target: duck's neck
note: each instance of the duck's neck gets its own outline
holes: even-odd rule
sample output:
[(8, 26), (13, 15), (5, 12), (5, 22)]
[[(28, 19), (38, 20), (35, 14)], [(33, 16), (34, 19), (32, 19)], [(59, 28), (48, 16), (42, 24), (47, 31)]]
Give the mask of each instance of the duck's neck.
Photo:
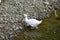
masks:
[(28, 19), (27, 15), (25, 18), (26, 22)]

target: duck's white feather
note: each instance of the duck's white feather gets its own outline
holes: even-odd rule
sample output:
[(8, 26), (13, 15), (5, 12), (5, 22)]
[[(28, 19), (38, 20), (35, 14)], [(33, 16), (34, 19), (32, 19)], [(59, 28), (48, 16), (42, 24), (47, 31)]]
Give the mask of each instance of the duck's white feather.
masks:
[(26, 14), (24, 14), (25, 18), (25, 22), (31, 26), (33, 27), (37, 27), (38, 25), (42, 23), (42, 21), (43, 20), (39, 21), (35, 19), (28, 19), (28, 18)]
[(37, 27), (41, 22), (42, 24), (42, 20), (40, 21), (39, 21), (35, 19), (30, 19), (25, 22), (33, 27)]

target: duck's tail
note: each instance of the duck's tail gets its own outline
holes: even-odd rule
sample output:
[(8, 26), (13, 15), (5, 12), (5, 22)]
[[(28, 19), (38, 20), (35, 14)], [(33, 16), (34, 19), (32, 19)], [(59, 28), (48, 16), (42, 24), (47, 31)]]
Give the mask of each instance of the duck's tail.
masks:
[(42, 20), (40, 20), (40, 23), (42, 23)]

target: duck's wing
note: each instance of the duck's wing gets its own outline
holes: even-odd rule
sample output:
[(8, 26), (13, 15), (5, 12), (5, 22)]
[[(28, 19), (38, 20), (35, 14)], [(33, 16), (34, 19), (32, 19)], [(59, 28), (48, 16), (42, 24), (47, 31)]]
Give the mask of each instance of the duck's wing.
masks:
[(41, 22), (35, 19), (29, 19), (29, 21), (34, 23), (38, 23)]
[(36, 26), (40, 24), (40, 21), (39, 21), (35, 19), (29, 19), (28, 22), (31, 26)]

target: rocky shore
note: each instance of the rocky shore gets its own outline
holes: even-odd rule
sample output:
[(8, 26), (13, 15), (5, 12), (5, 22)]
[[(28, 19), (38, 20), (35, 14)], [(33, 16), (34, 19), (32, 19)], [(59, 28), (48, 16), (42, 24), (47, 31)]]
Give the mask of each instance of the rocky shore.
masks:
[[(59, 5), (58, 1), (53, 0), (55, 1), (51, 0), (47, 0), (48, 3), (49, 1), (49, 5), (44, 4), (45, 1), (46, 3), (46, 0), (2, 0), (0, 7), (0, 40), (12, 40), (13, 37), (16, 36), (17, 33), (22, 31), (23, 29), (24, 31), (24, 26), (26, 26), (26, 23), (24, 22), (24, 18), (23, 14), (27, 14), (29, 18), (34, 18), (38, 20), (43, 19), (49, 17), (51, 11), (53, 11), (54, 7), (59, 8), (60, 5)], [(50, 7), (51, 7), (51, 8), (50, 9)]]

